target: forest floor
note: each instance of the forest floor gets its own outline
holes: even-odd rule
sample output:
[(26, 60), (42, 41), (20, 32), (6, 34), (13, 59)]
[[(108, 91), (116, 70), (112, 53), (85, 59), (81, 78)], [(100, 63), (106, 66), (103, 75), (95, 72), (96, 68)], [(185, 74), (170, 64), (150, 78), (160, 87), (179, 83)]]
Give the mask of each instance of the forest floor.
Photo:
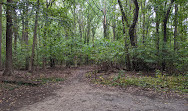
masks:
[[(28, 78), (31, 77), (35, 79), (40, 77), (42, 79), (36, 79), (46, 84), (37, 86), (32, 86), (24, 85), (13, 87), (15, 86), (5, 86), (10, 87), (9, 90), (5, 90), (5, 87), (0, 87), (0, 111), (14, 111), (12, 110), (19, 111), (188, 111), (188, 103), (186, 95), (170, 94), (171, 95), (163, 93), (159, 93), (153, 90), (144, 89), (137, 87), (128, 87), (124, 89), (122, 88), (92, 83), (86, 76), (86, 74), (95, 69), (89, 66), (85, 67), (63, 69), (59, 70), (55, 69), (49, 69), (46, 71), (38, 71), (37, 74), (28, 76)], [(53, 77), (57, 77), (50, 80), (52, 82), (45, 82), (49, 79), (43, 79), (49, 77)], [(65, 80), (61, 79), (57, 79), (58, 78), (66, 78)]]

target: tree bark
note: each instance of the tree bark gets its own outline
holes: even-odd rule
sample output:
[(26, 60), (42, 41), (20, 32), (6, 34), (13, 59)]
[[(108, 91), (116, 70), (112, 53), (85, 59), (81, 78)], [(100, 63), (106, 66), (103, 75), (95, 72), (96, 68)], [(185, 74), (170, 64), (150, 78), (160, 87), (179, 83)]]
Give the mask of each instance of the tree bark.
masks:
[(25, 38), (25, 17), (24, 19), (25, 13), (25, 8), (23, 8), (22, 11), (22, 18), (21, 16), (22, 22), (22, 36), (21, 41), (23, 45)]
[[(113, 18), (114, 20), (113, 25), (112, 29), (113, 27), (113, 40), (116, 40), (116, 16), (114, 14)], [(115, 4), (114, 6), (114, 10), (116, 10)]]
[(133, 22), (129, 29), (129, 34), (131, 43), (132, 44), (130, 45), (135, 47), (136, 46), (135, 37), (135, 32), (134, 34), (135, 30), (136, 24), (138, 20), (139, 8), (137, 0), (135, 0), (133, 1), (135, 6), (134, 15)]
[(107, 23), (106, 10), (106, 0), (104, 0), (104, 7), (103, 12), (104, 16), (103, 14), (104, 18), (103, 23), (104, 34), (104, 38), (108, 39), (107, 27)]
[[(28, 16), (25, 20), (25, 40), (24, 40), (26, 45), (26, 49), (28, 52), (28, 44), (29, 46), (28, 41), (28, 37), (29, 39), (28, 32), (29, 26), (29, 22), (28, 18), (29, 20)], [(29, 68), (29, 56), (27, 53), (26, 56), (25, 61), (26, 59), (25, 65), (25, 69), (28, 70)], [(28, 11), (29, 11), (28, 7), (29, 7), (28, 1), (27, 0), (26, 7), (26, 15), (28, 15)]]
[(164, 36), (163, 34), (164, 37), (163, 40), (165, 44), (167, 41), (167, 29), (166, 31), (167, 27), (167, 24), (170, 12), (172, 5), (174, 1), (175, 0), (171, 0), (171, 3), (165, 15), (163, 22), (163, 32)]
[(135, 34), (135, 30), (136, 24), (138, 20), (139, 8), (137, 0), (133, 0), (135, 7), (134, 15), (133, 22), (130, 27), (128, 21), (128, 20), (123, 9), (123, 8), (122, 4), (120, 0), (118, 0), (118, 1), (122, 15), (124, 20), (125, 20), (127, 27), (129, 27), (129, 33), (131, 44), (131, 46), (136, 46)]
[[(2, 4), (0, 4), (0, 70), (2, 70), (2, 55), (1, 57), (2, 49), (1, 45), (2, 41)], [(1, 2), (3, 1), (1, 0), (0, 0)]]
[(159, 50), (159, 45), (160, 41), (159, 32), (160, 18), (159, 14), (158, 7), (155, 8), (156, 18), (156, 39), (155, 37), (156, 43), (156, 47), (157, 53), (156, 54), (158, 58), (157, 61), (157, 67), (159, 70), (160, 66), (160, 61), (159, 57), (160, 59)]
[(129, 23), (124, 11), (123, 8), (121, 1), (122, 0), (118, 0), (118, 1), (120, 8), (123, 18), (123, 20), (125, 20), (127, 27), (129, 27)]
[(32, 50), (31, 61), (30, 68), (31, 66), (30, 71), (33, 72), (34, 70), (34, 61), (35, 53), (35, 49), (37, 38), (37, 34), (38, 20), (39, 6), (39, 0), (37, 0), (37, 7), (35, 19), (35, 25), (34, 30), (33, 41)]
[[(118, 1), (122, 15), (122, 20), (126, 22), (126, 24), (129, 29), (129, 34), (130, 38), (131, 46), (135, 47), (137, 42), (136, 35), (135, 36), (136, 32), (136, 29), (135, 29), (137, 21), (138, 21), (138, 17), (139, 9), (137, 0), (133, 0), (135, 7), (134, 15), (133, 19), (133, 23), (130, 25), (132, 26), (130, 26), (127, 18), (123, 9), (123, 7), (121, 1), (122, 0), (118, 0)], [(133, 55), (132, 68), (136, 70), (137, 66), (137, 62), (135, 60), (135, 55)], [(130, 58), (129, 55), (127, 55), (127, 59), (126, 57), (128, 63), (126, 63), (128, 69), (132, 69), (131, 68)], [(129, 54), (128, 51), (128, 45), (126, 45), (127, 44), (125, 39), (125, 46), (126, 52), (126, 53)], [(123, 33), (125, 33), (125, 29), (123, 28)], [(123, 23), (123, 27), (126, 27), (124, 25), (124, 22), (121, 23)]]
[(91, 20), (89, 11), (88, 9), (88, 14), (87, 23), (88, 21), (87, 26), (88, 24), (87, 29), (87, 41), (86, 42), (88, 46), (89, 44), (90, 38), (90, 34), (91, 22), (90, 24)]
[(178, 25), (177, 27), (178, 22), (177, 17), (178, 19), (178, 6), (179, 5), (175, 4), (175, 19), (174, 23), (175, 23), (174, 36), (174, 51), (177, 51), (178, 48), (177, 45), (178, 47), (177, 42), (177, 32), (178, 30), (177, 29)]
[(94, 48), (94, 42), (95, 38), (96, 28), (93, 27), (92, 30), (92, 42)]
[(163, 51), (162, 49), (163, 54), (162, 59), (163, 57), (162, 68), (163, 72), (166, 68), (166, 62), (164, 58), (165, 56), (166, 58), (166, 54), (167, 52), (165, 48), (166, 48), (167, 38), (167, 24), (170, 12), (172, 5), (175, 0), (171, 0), (170, 6), (168, 8), (163, 21)]
[(13, 51), (14, 55), (13, 53), (14, 57), (13, 55), (13, 61), (17, 61), (17, 40), (19, 35), (18, 32), (18, 22), (16, 10), (15, 8), (13, 11), (13, 17), (14, 15), (13, 20), (13, 28), (14, 42), (14, 53)]
[[(143, 37), (142, 43), (145, 44), (145, 10), (144, 12), (145, 6), (145, 0), (144, 3), (140, 6), (142, 6), (142, 11), (143, 15), (142, 13), (143, 17), (143, 24), (142, 27), (143, 25), (142, 32), (142, 39)], [(144, 8), (143, 9), (143, 7), (144, 7)], [(141, 14), (140, 13), (140, 15), (141, 15)]]
[(80, 19), (79, 24), (79, 28), (80, 36), (80, 40), (82, 40), (82, 27), (81, 23), (82, 24)]
[(122, 16), (123, 32), (123, 34), (125, 38), (125, 48), (124, 46), (126, 55), (125, 59), (126, 61), (126, 68), (128, 71), (131, 70), (131, 66), (130, 57), (128, 50), (128, 46), (127, 41), (126, 33), (124, 21), (124, 17)]
[(13, 73), (12, 56), (12, 37), (13, 33), (12, 28), (13, 24), (12, 23), (12, 9), (13, 11), (11, 4), (13, 1), (14, 0), (7, 0), (7, 7), (6, 16), (7, 20), (6, 27), (6, 58), (5, 69), (3, 75), (4, 76), (11, 76)]

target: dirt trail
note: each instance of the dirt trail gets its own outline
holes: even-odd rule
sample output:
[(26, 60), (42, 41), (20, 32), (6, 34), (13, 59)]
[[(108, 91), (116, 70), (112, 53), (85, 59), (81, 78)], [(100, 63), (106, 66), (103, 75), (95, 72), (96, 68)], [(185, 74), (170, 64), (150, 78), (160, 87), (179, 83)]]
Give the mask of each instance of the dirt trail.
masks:
[(124, 92), (117, 90), (110, 90), (98, 88), (95, 88), (91, 86), (86, 82), (84, 80), (84, 75), (82, 75), (88, 71), (89, 70), (77, 69), (71, 73), (75, 73), (75, 75), (71, 78), (64, 84), (62, 85), (60, 89), (55, 92), (55, 96), (51, 96), (47, 98), (42, 101), (29, 106), (26, 106), (18, 110), (21, 111), (188, 111), (188, 107), (187, 102), (186, 100), (166, 100), (154, 99), (148, 98), (144, 96), (138, 96), (132, 95), (129, 93)]

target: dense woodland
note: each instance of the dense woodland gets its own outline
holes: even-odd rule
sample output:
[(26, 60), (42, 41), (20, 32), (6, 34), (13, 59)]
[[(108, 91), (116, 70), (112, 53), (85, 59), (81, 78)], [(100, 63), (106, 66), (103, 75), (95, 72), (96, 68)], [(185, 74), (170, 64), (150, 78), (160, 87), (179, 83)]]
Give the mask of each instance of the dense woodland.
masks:
[(186, 0), (0, 0), (0, 69), (4, 71), (3, 75), (8, 76), (13, 74), (15, 70), (27, 70), (32, 72), (42, 67), (44, 70), (49, 67), (63, 66), (72, 67), (70, 66), (89, 65), (94, 64), (101, 67), (101, 70), (109, 70), (113, 68), (131, 71), (150, 71), (159, 70), (170, 75), (186, 74), (188, 70), (188, 12), (187, 14), (188, 4)]

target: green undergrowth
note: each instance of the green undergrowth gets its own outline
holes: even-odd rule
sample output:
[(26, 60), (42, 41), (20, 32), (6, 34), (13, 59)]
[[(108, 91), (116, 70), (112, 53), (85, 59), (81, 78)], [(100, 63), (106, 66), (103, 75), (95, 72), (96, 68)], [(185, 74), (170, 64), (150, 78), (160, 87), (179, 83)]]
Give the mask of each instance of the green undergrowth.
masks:
[[(31, 85), (27, 83), (23, 83), (21, 82), (19, 83), (0, 83), (0, 92), (4, 90), (13, 90), (22, 86), (34, 86), (36, 85)], [(47, 77), (45, 78), (44, 76), (43, 78), (39, 78), (35, 80), (32, 81), (35, 81), (40, 82), (42, 84), (52, 83), (53, 81), (53, 83), (62, 81), (66, 80), (64, 78), (52, 77)]]
[(159, 91), (173, 91), (181, 93), (188, 93), (188, 75), (182, 76), (183, 75), (175, 76), (170, 76), (164, 75), (159, 72), (157, 72), (155, 77), (147, 76), (141, 76), (143, 75), (137, 76), (129, 76), (124, 73), (120, 72), (118, 75), (114, 76), (106, 77), (100, 76), (94, 81), (97, 83), (108, 85), (124, 87), (132, 86), (136, 86), (146, 88), (151, 88), (155, 89)]
[(51, 82), (58, 82), (66, 80), (64, 78), (50, 77), (46, 78), (44, 77), (42, 78), (36, 79), (35, 81), (43, 82), (41, 83), (44, 84)]
[(18, 85), (6, 83), (0, 83), (0, 91), (3, 90), (13, 90), (19, 87)]

